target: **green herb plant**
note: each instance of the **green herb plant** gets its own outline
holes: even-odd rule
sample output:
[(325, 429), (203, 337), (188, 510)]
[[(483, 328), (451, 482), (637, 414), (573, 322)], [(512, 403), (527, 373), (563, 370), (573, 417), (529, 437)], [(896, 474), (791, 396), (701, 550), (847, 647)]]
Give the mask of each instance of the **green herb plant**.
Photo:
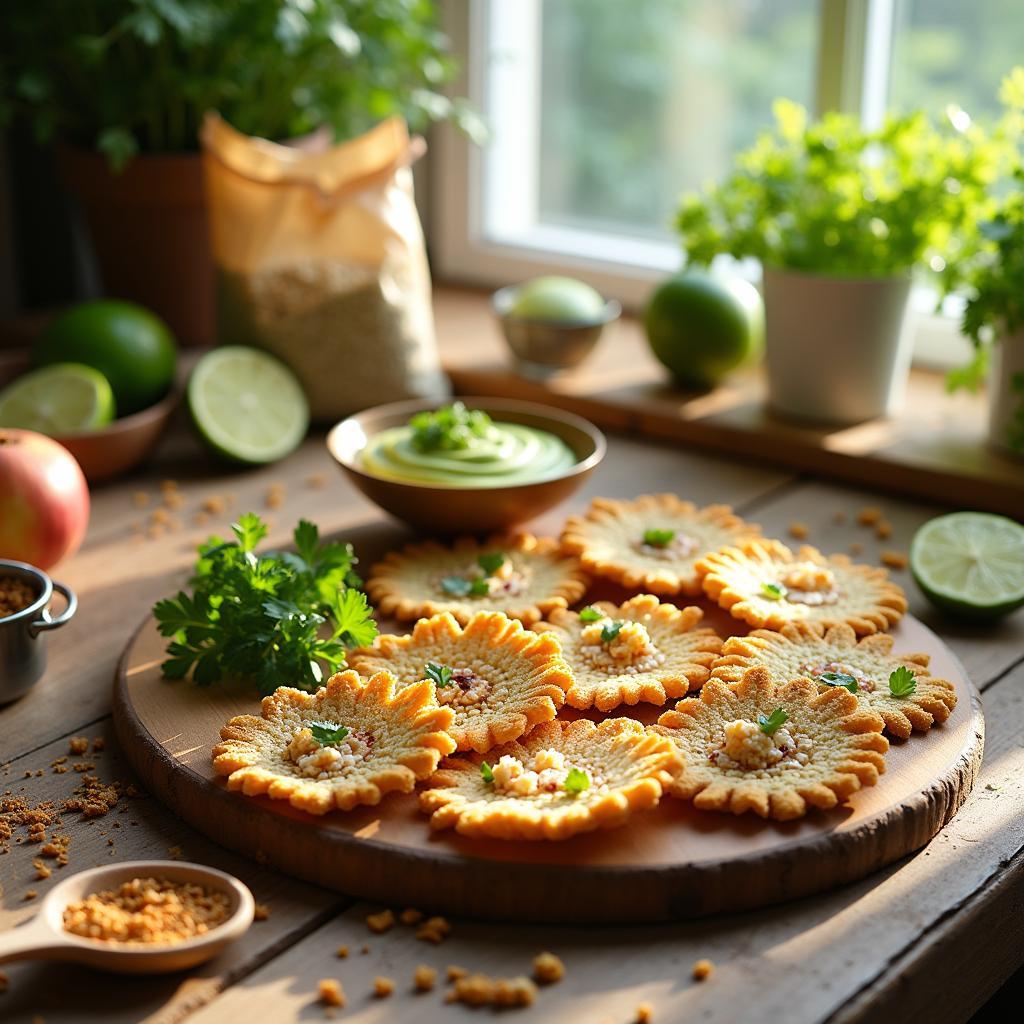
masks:
[(913, 671), (904, 666), (900, 666), (890, 674), (888, 682), (890, 694), (896, 698), (906, 698), (912, 696), (916, 691), (916, 682)]
[(493, 435), (495, 429), (489, 415), (480, 410), (469, 410), (460, 400), (433, 411), (423, 411), (412, 416), (408, 422), (412, 432), (411, 443), (419, 451), (425, 453), (440, 451), (462, 451)]
[(191, 594), (181, 590), (174, 598), (157, 601), (153, 610), (162, 636), (170, 638), (162, 671), (172, 680), (191, 675), (198, 685), (208, 685), (229, 677), (250, 679), (263, 695), (284, 684), (312, 691), (323, 681), (325, 667), (332, 672), (344, 666), (346, 649), (371, 643), (377, 632), (365, 595), (355, 588), (361, 584), (353, 569), (356, 561), (350, 544), (320, 541), (316, 525), (301, 519), (293, 533), (295, 552), (270, 552), (257, 556), (255, 549), (268, 530), (256, 513), (246, 513), (232, 526), (233, 542), (214, 537), (201, 546), (191, 582)]
[(601, 612), (591, 606), (585, 606), (579, 613), (579, 619), (581, 623), (590, 624), (598, 621), (604, 617)]
[(831, 672), (825, 672), (817, 677), (817, 681), (827, 686), (846, 688), (851, 693), (858, 693), (858, 684), (857, 679), (853, 676), (845, 673)]
[[(967, 298), (960, 330), (974, 344), (974, 356), (968, 364), (950, 371), (947, 377), (948, 391), (964, 388), (975, 392), (987, 376), (991, 344), (1024, 328), (1024, 160), (1015, 148), (1013, 167), (997, 191), (1001, 191), (991, 216), (978, 225), (979, 248), (963, 270), (963, 283)], [(1002, 82), (1000, 97), (1005, 110), (999, 130), (1006, 138), (1019, 139), (1024, 129), (1024, 68), (1018, 66)], [(1022, 393), (1009, 440), (1012, 448), (1024, 452), (1024, 397)]]
[(436, 686), (441, 688), (451, 685), (453, 670), (448, 666), (439, 664), (432, 662), (427, 662), (425, 666), (425, 673), (427, 678), (434, 682)]
[(450, 119), (478, 139), (483, 126), (466, 101), (450, 99), (441, 92), (456, 70), (432, 0), (91, 0), (87, 3), (62, 0), (7, 5), (0, 45), (0, 124), (23, 115), (41, 142), (59, 138), (100, 150), (116, 171), (137, 154), (196, 150), (198, 127), (205, 111), (215, 109), (242, 132), (273, 139), (297, 138), (327, 125), (339, 138), (351, 138), (392, 114), (402, 114), (416, 131), (432, 121)]
[(781, 584), (769, 582), (763, 582), (761, 585), (761, 596), (770, 600), (781, 600), (787, 595), (787, 588)]
[(616, 620), (602, 627), (601, 632), (601, 639), (602, 643), (608, 644), (614, 641), (618, 636), (624, 625), (624, 622)]
[(321, 745), (327, 745), (336, 744), (344, 740), (350, 731), (346, 726), (334, 726), (318, 723), (310, 726), (310, 730), (313, 738)]
[(676, 535), (676, 531), (671, 529), (662, 529), (653, 528), (645, 530), (643, 536), (643, 540), (645, 544), (655, 547), (662, 548), (668, 546), (674, 539)]
[(564, 791), (574, 795), (577, 795), (589, 789), (591, 785), (589, 775), (584, 771), (575, 767), (571, 767), (568, 772), (563, 787)]
[(857, 115), (832, 112), (813, 122), (803, 107), (786, 99), (774, 102), (775, 126), (763, 132), (750, 148), (736, 156), (732, 171), (720, 182), (683, 198), (675, 223), (689, 264), (704, 266), (721, 254), (759, 259), (766, 266), (818, 274), (879, 277), (902, 274), (923, 263), (938, 274), (955, 273), (956, 264), (972, 249), (975, 225), (992, 207), (986, 190), (998, 173), (1004, 148), (962, 110), (950, 108), (938, 125), (920, 112), (888, 117), (878, 130), (864, 130)]
[(758, 716), (758, 724), (762, 732), (770, 736), (774, 735), (788, 720), (788, 714), (783, 708), (776, 708), (770, 715), (766, 716), (762, 714)]
[(491, 766), (487, 761), (483, 761), (480, 766), (480, 774), (485, 784), (493, 784), (494, 780), (493, 770)]

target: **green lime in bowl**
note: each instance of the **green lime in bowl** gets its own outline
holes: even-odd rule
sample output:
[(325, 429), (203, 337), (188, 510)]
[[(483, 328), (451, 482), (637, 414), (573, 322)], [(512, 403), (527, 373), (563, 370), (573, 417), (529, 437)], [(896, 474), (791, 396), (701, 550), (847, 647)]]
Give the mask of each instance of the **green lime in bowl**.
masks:
[(115, 398), (109, 382), (100, 372), (89, 366), (76, 363), (58, 363), (28, 373), (16, 379), (0, 392), (0, 427), (27, 429), (53, 437), (69, 433), (98, 430), (113, 422), (116, 414)]
[(924, 524), (915, 534), (910, 551), (910, 566), (913, 577), (924, 594), (935, 606), (956, 617), (971, 620), (994, 620), (1007, 615), (1024, 605), (1024, 526), (1006, 517), (980, 512), (958, 512), (937, 517)]

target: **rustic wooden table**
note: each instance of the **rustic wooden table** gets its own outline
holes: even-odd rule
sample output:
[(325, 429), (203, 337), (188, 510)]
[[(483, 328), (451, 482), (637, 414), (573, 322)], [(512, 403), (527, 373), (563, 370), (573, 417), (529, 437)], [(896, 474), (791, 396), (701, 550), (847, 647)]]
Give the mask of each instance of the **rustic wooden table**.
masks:
[[(525, 973), (535, 952), (551, 948), (568, 966), (565, 981), (543, 990), (533, 1008), (516, 1012), (516, 1020), (627, 1022), (640, 1002), (652, 1003), (656, 1020), (831, 1022), (926, 1019), (932, 1024), (965, 1020), (1024, 959), (1018, 933), (1024, 891), (1024, 615), (977, 629), (945, 621), (927, 607), (905, 572), (896, 574), (911, 596), (911, 611), (944, 636), (984, 695), (987, 732), (983, 771), (972, 795), (953, 821), (923, 851), (857, 884), (821, 896), (757, 912), (660, 927), (597, 929), (517, 927), (456, 919), (451, 937), (439, 948), (415, 941), (407, 928), (371, 936), (363, 921), (372, 908), (273, 872), (209, 843), (144, 794), (126, 796), (103, 818), (65, 813), (59, 830), (70, 836), (69, 865), (38, 881), (32, 862), (39, 850), (19, 828), (0, 862), (0, 928), (13, 927), (35, 912), (29, 889), (42, 895), (63, 873), (119, 859), (166, 857), (169, 851), (237, 873), (270, 912), (224, 957), (189, 975), (150, 979), (108, 978), (71, 966), (19, 964), (8, 967), (9, 989), (0, 996), (0, 1019), (7, 1021), (180, 1021), (192, 1024), (323, 1019), (314, 991), (319, 978), (339, 978), (350, 996), (342, 1018), (361, 1021), (471, 1019), (467, 1008), (442, 1005), (442, 994), (411, 995), (414, 966), (458, 964), (496, 974)], [(95, 491), (91, 527), (83, 549), (56, 573), (81, 596), (80, 613), (68, 627), (50, 637), (50, 665), (44, 680), (22, 701), (0, 710), (0, 776), (8, 796), (59, 803), (83, 781), (80, 773), (54, 769), (73, 736), (106, 737), (105, 751), (86, 757), (102, 780), (132, 781), (112, 735), (109, 713), (112, 678), (122, 647), (153, 601), (184, 583), (196, 543), (239, 511), (255, 508), (275, 521), (271, 539), (281, 543), (300, 514), (357, 545), (404, 536), (340, 478), (317, 435), (279, 467), (229, 474), (205, 457), (180, 423), (146, 473)], [(727, 501), (780, 537), (795, 519), (810, 524), (810, 541), (831, 552), (862, 543), (864, 559), (876, 561), (883, 547), (906, 550), (916, 526), (941, 510), (815, 479), (622, 436), (611, 436), (607, 462), (570, 506), (581, 509), (592, 496), (671, 489), (701, 502)], [(835, 512), (852, 513), (866, 504), (881, 505), (895, 532), (883, 542), (852, 520), (837, 526)], [(441, 303), (441, 332), (452, 326), (453, 348), (497, 344), (491, 333), (477, 334), (464, 308), (449, 322)], [(164, 479), (177, 480), (185, 505), (159, 512)], [(396, 979), (396, 993), (386, 1001), (372, 998), (372, 978), (379, 973)], [(691, 981), (690, 966), (704, 956), (718, 967), (707, 983)], [(567, 508), (534, 524), (539, 531), (554, 531)], [(284, 484), (283, 505), (268, 510), (268, 490)], [(970, 495), (949, 495), (951, 505), (970, 504)], [(347, 960), (334, 955), (343, 943), (352, 951)]]

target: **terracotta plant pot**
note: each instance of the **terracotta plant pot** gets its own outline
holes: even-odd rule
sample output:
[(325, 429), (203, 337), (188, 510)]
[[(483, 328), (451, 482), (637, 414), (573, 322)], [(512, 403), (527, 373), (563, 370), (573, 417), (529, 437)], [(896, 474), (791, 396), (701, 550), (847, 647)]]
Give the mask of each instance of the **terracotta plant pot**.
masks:
[(182, 153), (138, 156), (119, 175), (111, 172), (103, 155), (76, 147), (64, 146), (59, 149), (59, 163), (64, 183), (81, 208), (90, 232), (105, 295), (139, 302), (164, 318), (181, 344), (211, 344), (215, 338), (214, 275), (209, 243), (201, 160), (198, 154)]
[(890, 414), (901, 404), (909, 372), (912, 341), (903, 327), (911, 283), (909, 275), (878, 278), (845, 278), (764, 267), (764, 290), (767, 364), (770, 408), (786, 417), (842, 426)]
[(989, 383), (989, 437), (991, 445), (1002, 453), (1024, 458), (1024, 329), (1008, 334), (1002, 334), (992, 349)]

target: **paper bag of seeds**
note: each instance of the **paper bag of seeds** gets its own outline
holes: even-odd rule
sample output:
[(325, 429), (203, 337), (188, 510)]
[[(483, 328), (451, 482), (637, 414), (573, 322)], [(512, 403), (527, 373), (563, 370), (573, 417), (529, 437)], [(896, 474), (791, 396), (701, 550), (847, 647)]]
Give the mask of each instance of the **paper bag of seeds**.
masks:
[(316, 152), (242, 135), (212, 112), (204, 120), (202, 138), (212, 249), (218, 277), (218, 334), (221, 344), (254, 345), (276, 354), (294, 370), (307, 393), (313, 418), (327, 422), (372, 405), (414, 397), (443, 398), (449, 391), (438, 360), (424, 241), (414, 199), (410, 164), (418, 153), (401, 118), (391, 118), (356, 139)]

